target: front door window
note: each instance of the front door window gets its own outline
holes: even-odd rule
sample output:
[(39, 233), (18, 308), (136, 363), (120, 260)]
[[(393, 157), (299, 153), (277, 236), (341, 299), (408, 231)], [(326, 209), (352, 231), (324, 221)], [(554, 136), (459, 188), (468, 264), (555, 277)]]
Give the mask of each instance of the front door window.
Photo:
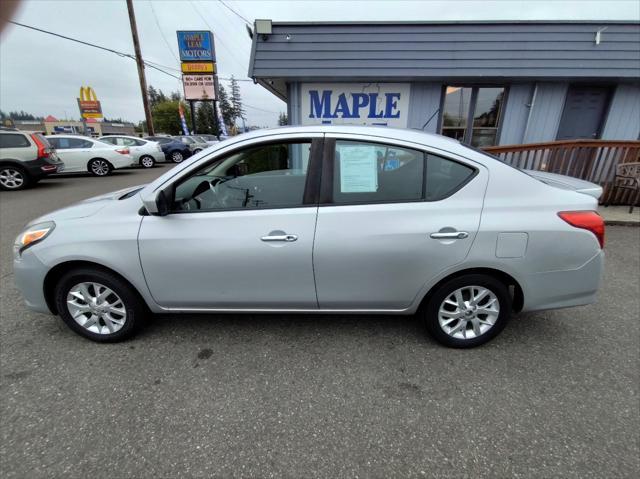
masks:
[(311, 145), (309, 141), (293, 143), (276, 143), (247, 148), (202, 168), (178, 185), (175, 190), (174, 211), (202, 211), (247, 209), (282, 208), (302, 206), (304, 202), (304, 195)]

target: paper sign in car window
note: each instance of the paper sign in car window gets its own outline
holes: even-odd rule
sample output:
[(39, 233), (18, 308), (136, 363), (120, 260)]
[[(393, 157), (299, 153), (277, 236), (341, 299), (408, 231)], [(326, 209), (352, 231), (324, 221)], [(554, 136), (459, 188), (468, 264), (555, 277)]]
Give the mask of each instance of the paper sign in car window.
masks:
[(373, 192), (377, 191), (377, 158), (375, 146), (368, 146), (360, 145), (356, 146), (344, 145), (339, 145), (338, 150), (340, 161), (340, 193)]

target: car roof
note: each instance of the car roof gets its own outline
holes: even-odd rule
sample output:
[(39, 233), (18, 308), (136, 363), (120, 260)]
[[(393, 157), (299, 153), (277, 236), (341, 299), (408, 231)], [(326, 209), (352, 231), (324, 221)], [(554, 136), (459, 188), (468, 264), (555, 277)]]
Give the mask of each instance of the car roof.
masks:
[(57, 134), (53, 135), (45, 135), (46, 138), (58, 138), (62, 137), (67, 138), (73, 138), (96, 141), (97, 139), (90, 137), (82, 135), (64, 134)]

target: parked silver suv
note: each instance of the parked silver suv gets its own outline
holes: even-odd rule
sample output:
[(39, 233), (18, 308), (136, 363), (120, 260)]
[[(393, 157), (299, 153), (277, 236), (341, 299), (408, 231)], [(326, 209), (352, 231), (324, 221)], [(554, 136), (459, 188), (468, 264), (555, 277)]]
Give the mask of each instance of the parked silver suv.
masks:
[(22, 131), (12, 128), (0, 127), (0, 190), (21, 190), (36, 183), (42, 178), (50, 174), (62, 171), (64, 167), (63, 163), (59, 160), (55, 151), (44, 136), (39, 133)]

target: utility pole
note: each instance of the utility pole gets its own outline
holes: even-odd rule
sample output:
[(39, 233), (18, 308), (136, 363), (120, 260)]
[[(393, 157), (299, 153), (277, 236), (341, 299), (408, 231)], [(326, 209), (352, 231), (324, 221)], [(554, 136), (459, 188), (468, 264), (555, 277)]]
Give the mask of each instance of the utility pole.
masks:
[(147, 93), (147, 86), (144, 68), (139, 41), (135, 17), (135, 14), (132, 0), (126, 0), (135, 52), (137, 66), (143, 102), (148, 133), (149, 137), (155, 135), (150, 107), (149, 105)]

